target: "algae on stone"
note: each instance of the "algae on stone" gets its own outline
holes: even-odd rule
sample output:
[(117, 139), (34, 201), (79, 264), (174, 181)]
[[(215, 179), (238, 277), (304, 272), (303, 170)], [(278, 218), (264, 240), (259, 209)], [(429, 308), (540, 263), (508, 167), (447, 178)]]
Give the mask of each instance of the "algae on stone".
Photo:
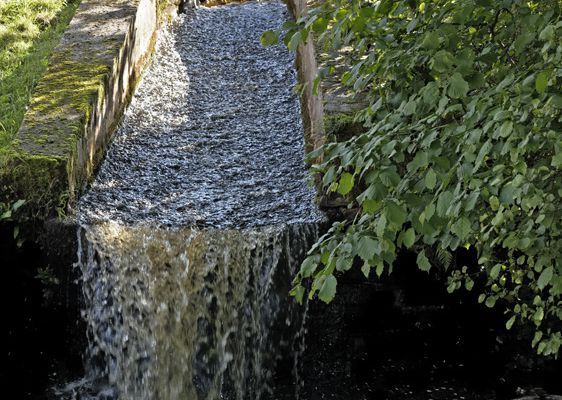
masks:
[(25, 111), (33, 90), (38, 80), (46, 69), (49, 57), (55, 47), (59, 42), (62, 35), (80, 2), (79, 0), (32, 0), (23, 2), (19, 0), (8, 0), (0, 3), (0, 155), (5, 152), (7, 147), (21, 124)]
[(53, 215), (75, 201), (79, 191), (103, 157), (105, 147), (144, 65), (152, 50), (158, 24), (164, 21), (162, 13), (171, 4), (178, 4), (178, 0), (83, 0), (74, 18), (53, 55), (45, 74), (36, 87), (33, 96), (19, 132), (9, 146), (0, 147), (0, 197), (9, 199), (24, 198), (28, 201), (27, 209), (33, 216), (43, 218)]

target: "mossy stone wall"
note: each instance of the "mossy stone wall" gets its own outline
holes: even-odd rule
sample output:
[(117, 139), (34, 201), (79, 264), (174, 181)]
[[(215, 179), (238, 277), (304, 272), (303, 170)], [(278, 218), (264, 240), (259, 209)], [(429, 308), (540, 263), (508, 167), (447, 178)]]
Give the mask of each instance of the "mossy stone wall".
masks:
[(159, 25), (173, 9), (177, 9), (180, 0), (83, 0), (62, 39), (52, 56), (46, 72), (36, 87), (22, 125), (9, 149), (0, 156), (0, 186), (4, 200), (26, 199), (26, 216), (43, 219), (66, 212), (75, 202), (81, 190), (103, 158), (106, 146), (154, 44)]

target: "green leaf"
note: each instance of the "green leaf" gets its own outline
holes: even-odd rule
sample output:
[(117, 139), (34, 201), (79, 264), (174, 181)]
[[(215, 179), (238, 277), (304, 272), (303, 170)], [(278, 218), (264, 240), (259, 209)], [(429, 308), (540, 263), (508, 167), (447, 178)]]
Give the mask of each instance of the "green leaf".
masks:
[(504, 121), (500, 128), (500, 136), (504, 138), (508, 137), (512, 132), (513, 130), (513, 122), (508, 120), (509, 121)]
[(560, 95), (553, 95), (550, 99), (551, 104), (556, 108), (558, 109), (562, 109), (562, 96)]
[(506, 323), (506, 329), (509, 330), (511, 329), (516, 319), (516, 315), (513, 315)]
[(452, 54), (445, 50), (441, 50), (436, 53), (431, 60), (431, 66), (436, 72), (443, 73), (447, 71), (452, 68), (454, 60)]
[(490, 278), (494, 280), (498, 278), (501, 270), (501, 264), (497, 264), (491, 269), (490, 274)]
[(363, 201), (362, 206), (364, 212), (367, 213), (371, 213), (371, 214), (377, 211), (381, 208), (382, 203), (380, 202), (381, 201), (368, 199), (368, 200)]
[(530, 238), (526, 237), (522, 238), (518, 241), (518, 246), (520, 250), (525, 250), (529, 247), (532, 242)]
[(494, 196), (490, 196), (489, 201), (490, 206), (493, 211), (497, 211), (499, 208), (500, 203), (498, 197)]
[(474, 163), (474, 167), (472, 173), (474, 174), (478, 169), (482, 163), (484, 159), (484, 157), (488, 155), (493, 146), (489, 138), (481, 147), (479, 151), (476, 159)]
[(365, 6), (367, 7), (362, 7), (359, 11), (359, 13), (362, 17), (367, 18), (371, 18), (374, 14), (375, 10), (371, 7), (369, 6)]
[(427, 152), (423, 151), (418, 151), (420, 152), (417, 152), (414, 158), (407, 166), (408, 171), (413, 172), (420, 168), (424, 167), (428, 165), (428, 156)]
[(429, 32), (425, 34), (425, 35), (421, 45), (424, 49), (430, 50), (434, 50), (438, 49), (440, 45), (439, 40), (439, 35), (435, 32)]
[(447, 212), (453, 201), (453, 194), (449, 191), (445, 191), (440, 194), (438, 200), (436, 210), (438, 216), (443, 217), (445, 216)]
[(562, 151), (557, 152), (552, 158), (551, 165), (554, 167), (558, 168), (562, 168)]
[(327, 30), (328, 24), (328, 20), (324, 18), (320, 17), (314, 21), (314, 22), (312, 26), (313, 31), (316, 33), (322, 33)]
[(345, 172), (347, 173), (343, 173), (340, 179), (337, 192), (343, 195), (347, 195), (352, 189), (354, 185), (354, 177), (352, 174)]
[(384, 185), (388, 187), (396, 187), (400, 181), (400, 175), (395, 171), (391, 169), (388, 169), (382, 172), (381, 172), (379, 176)]
[(549, 266), (543, 270), (537, 281), (537, 285), (541, 290), (545, 288), (550, 282), (551, 281), (554, 274), (554, 270), (552, 266)]
[(544, 310), (542, 307), (538, 307), (533, 316), (533, 321), (534, 321), (536, 325), (540, 325), (540, 324), (544, 318)]
[(290, 291), (290, 295), (296, 298), (297, 303), (302, 304), (305, 291), (304, 287), (300, 284), (296, 286)]
[(300, 271), (303, 277), (306, 278), (312, 276), (312, 275), (316, 270), (318, 266), (319, 261), (319, 256), (315, 255), (306, 258), (303, 262), (301, 266)]
[(466, 96), (469, 90), (469, 84), (463, 78), (461, 74), (457, 72), (453, 74), (449, 80), (448, 94), (450, 98), (457, 99), (462, 98)]
[(380, 247), (378, 241), (375, 240), (368, 236), (362, 236), (358, 243), (357, 253), (364, 261), (368, 261), (378, 252), (380, 252)]
[(425, 251), (422, 251), (418, 254), (417, 259), (417, 264), (420, 270), (427, 272), (431, 269), (431, 265), (428, 259), (425, 254)]
[(337, 258), (336, 265), (336, 269), (341, 272), (344, 272), (349, 270), (352, 266), (352, 259), (349, 258), (344, 256), (340, 256)]
[(436, 186), (437, 178), (436, 174), (432, 168), (429, 168), (425, 176), (425, 185), (429, 190), (433, 190)]
[(391, 10), (396, 0), (381, 0), (376, 10), (379, 15), (384, 15), (388, 14)]
[(539, 36), (539, 40), (546, 41), (550, 41), (554, 39), (555, 35), (555, 29), (553, 25), (548, 25), (540, 32)]
[(514, 44), (513, 44), (516, 54), (521, 54), (529, 44), (533, 41), (535, 36), (533, 33), (529, 32), (525, 32), (518, 36), (514, 42)]
[(537, 75), (535, 82), (535, 87), (538, 93), (542, 94), (545, 93), (546, 89), (548, 85), (549, 78), (549, 74), (546, 72), (542, 72)]
[(402, 225), (406, 220), (406, 216), (407, 216), (406, 212), (403, 207), (393, 202), (387, 202), (385, 209), (385, 215), (387, 220), (392, 223), (398, 226), (402, 226)]
[(451, 226), (451, 232), (458, 236), (461, 241), (463, 241), (467, 239), (471, 231), (471, 224), (469, 220), (465, 217), (463, 217), (459, 219)]
[(411, 248), (414, 243), (416, 238), (415, 231), (413, 228), (409, 228), (406, 232), (404, 232), (402, 240), (406, 248)]
[(511, 184), (506, 184), (501, 190), (499, 199), (502, 204), (512, 204), (514, 200), (515, 187)]
[(409, 116), (415, 114), (416, 112), (417, 104), (416, 100), (411, 100), (404, 106), (403, 111), (403, 112), (405, 116)]
[(16, 211), (22, 206), (26, 203), (26, 201), (21, 199), (19, 200), (17, 200), (12, 206), (12, 211)]
[(376, 263), (376, 273), (378, 277), (381, 277), (383, 272), (384, 272), (384, 263), (383, 261), (379, 259)]
[(494, 296), (490, 296), (486, 298), (485, 304), (488, 308), (492, 308), (496, 304), (497, 298)]
[(366, 278), (368, 279), (370, 274), (370, 268), (371, 270), (370, 264), (366, 261), (362, 264), (361, 271)]
[(320, 289), (318, 296), (323, 302), (328, 303), (332, 301), (335, 296), (337, 284), (337, 279), (332, 275), (328, 275), (324, 280)]
[(434, 204), (432, 202), (425, 207), (424, 212), (426, 220), (430, 220), (433, 216), (435, 213), (436, 208)]
[(288, 44), (287, 46), (290, 51), (295, 51), (300, 43), (301, 41), (301, 33), (302, 32), (298, 31), (293, 34), (288, 42)]
[(279, 42), (279, 37), (277, 32), (270, 30), (263, 32), (260, 37), (260, 42), (263, 47), (272, 46)]

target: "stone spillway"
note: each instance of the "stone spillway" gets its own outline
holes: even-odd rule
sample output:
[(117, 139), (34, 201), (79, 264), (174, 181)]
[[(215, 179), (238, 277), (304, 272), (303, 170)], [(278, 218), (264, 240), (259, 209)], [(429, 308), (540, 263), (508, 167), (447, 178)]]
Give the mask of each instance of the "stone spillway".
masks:
[(289, 17), (285, 6), (277, 1), (199, 9), (181, 17), (161, 35), (153, 60), (136, 93), (96, 180), (81, 203), (82, 215), (91, 221), (116, 220), (126, 222), (177, 225), (193, 224), (216, 227), (252, 226), (311, 221), (319, 219), (314, 202), (314, 192), (307, 184), (307, 173), (303, 159), (303, 131), (298, 98), (294, 91), (296, 80), (293, 55), (283, 46), (263, 48), (258, 40), (263, 31), (276, 28)]
[(85, 384), (70, 386), (64, 393), (87, 392), (89, 397), (143, 400), (156, 399), (257, 399), (270, 397), (270, 382), (281, 359), (284, 365), (297, 365), (304, 311), (288, 295), (293, 277), (311, 245), (317, 240), (320, 216), (304, 162), (304, 135), (298, 98), (295, 92), (294, 56), (282, 46), (263, 48), (258, 40), (263, 31), (279, 27), (289, 16), (282, 2), (249, 3), (197, 9), (181, 16), (161, 34), (152, 60), (134, 96), (96, 179), (78, 204), (80, 249), (78, 253), (85, 304), (83, 314), (88, 330), (87, 373)]

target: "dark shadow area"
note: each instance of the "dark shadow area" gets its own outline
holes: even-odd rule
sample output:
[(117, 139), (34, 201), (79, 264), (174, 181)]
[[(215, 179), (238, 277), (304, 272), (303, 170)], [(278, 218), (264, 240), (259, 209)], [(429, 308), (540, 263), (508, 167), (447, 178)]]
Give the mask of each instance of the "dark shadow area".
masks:
[[(301, 379), (300, 399), (411, 400), (448, 399), (501, 400), (528, 396), (538, 399), (547, 394), (562, 394), (562, 384), (560, 380), (561, 362), (537, 357), (530, 345), (529, 333), (522, 330), (505, 331), (505, 316), (497, 309), (490, 309), (477, 302), (478, 293), (461, 290), (451, 295), (447, 293), (443, 282), (417, 269), (415, 255), (403, 253), (395, 264), (395, 271), (390, 278), (366, 281), (358, 269), (340, 278), (335, 301), (330, 306), (317, 301), (310, 304), (307, 325), (306, 349), (301, 360)], [(296, 387), (294, 378), (280, 372), (274, 399), (294, 399)]]
[[(82, 364), (76, 332), (80, 324), (77, 314), (79, 305), (76, 297), (78, 289), (74, 282), (71, 268), (65, 271), (54, 261), (56, 257), (46, 254), (57, 245), (46, 252), (36, 242), (26, 241), (19, 247), (13, 237), (13, 224), (3, 223), (0, 227), (0, 243), (1, 265), (3, 273), (1, 283), (1, 301), (5, 308), (2, 325), (2, 368), (0, 372), (0, 381), (2, 385), (3, 397), (7, 399), (25, 399), (40, 398), (49, 391), (49, 387), (62, 379), (80, 374), (82, 370)], [(72, 252), (73, 245), (67, 242), (66, 249)], [(63, 238), (59, 231), (58, 240)]]

